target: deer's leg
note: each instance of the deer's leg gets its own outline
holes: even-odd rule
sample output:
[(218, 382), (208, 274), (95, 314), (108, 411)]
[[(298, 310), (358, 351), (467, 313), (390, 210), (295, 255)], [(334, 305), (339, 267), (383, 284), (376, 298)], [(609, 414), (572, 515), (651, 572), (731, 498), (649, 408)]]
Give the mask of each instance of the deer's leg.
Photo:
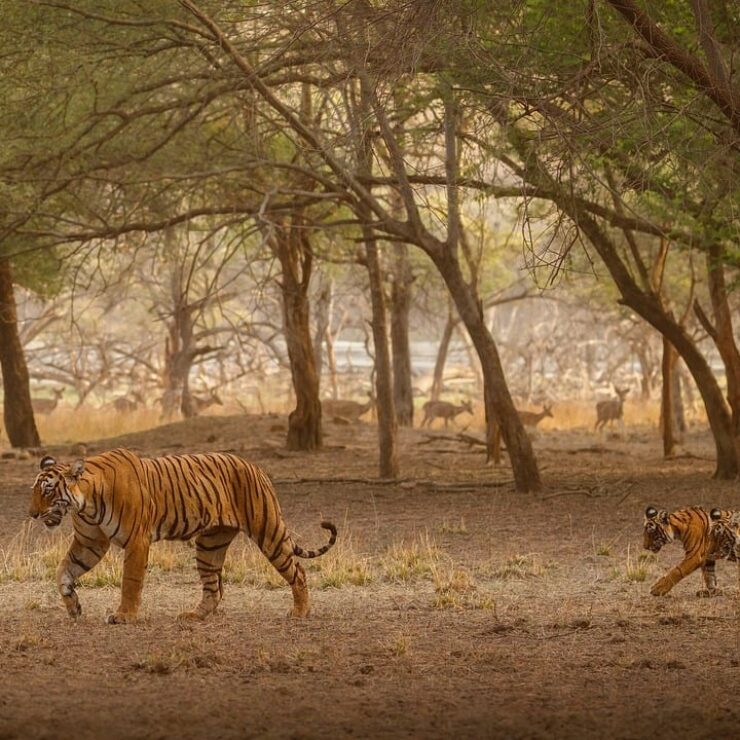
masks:
[(125, 549), (121, 593), (121, 603), (116, 613), (108, 616), (106, 622), (110, 624), (124, 623), (135, 621), (139, 609), (144, 578), (148, 561), (149, 539), (143, 536), (133, 537)]
[(652, 586), (651, 590), (651, 594), (655, 596), (662, 596), (666, 594), (680, 581), (703, 564), (700, 557), (696, 556), (685, 558), (685, 559), (669, 571)]
[(75, 522), (75, 532), (73, 541), (65, 557), (58, 567), (56, 574), (57, 587), (66, 608), (70, 616), (75, 619), (80, 616), (82, 609), (75, 589), (76, 583), (80, 576), (92, 569), (104, 556), (111, 543), (98, 527)]

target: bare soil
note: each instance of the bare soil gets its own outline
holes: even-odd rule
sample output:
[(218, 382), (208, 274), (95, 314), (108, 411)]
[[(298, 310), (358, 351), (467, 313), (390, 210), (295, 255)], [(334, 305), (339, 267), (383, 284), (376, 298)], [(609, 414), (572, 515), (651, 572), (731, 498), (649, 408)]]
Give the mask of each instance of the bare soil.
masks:
[[(377, 565), (391, 552), (424, 541), (436, 550), (435, 571), (405, 580), (377, 576), (368, 584), (321, 588), (318, 570), (310, 571), (314, 612), (307, 620), (288, 620), (289, 589), (229, 583), (218, 615), (203, 624), (180, 623), (175, 616), (200, 597), (196, 570), (149, 573), (140, 623), (108, 627), (102, 618), (118, 602), (117, 588), (80, 588), (84, 614), (76, 624), (68, 619), (51, 580), (0, 580), (0, 740), (15, 738), (460, 737), (737, 737), (740, 718), (737, 690), (740, 660), (740, 615), (735, 565), (717, 567), (724, 595), (708, 600), (695, 597), (701, 577), (694, 573), (661, 600), (649, 596), (649, 585), (682, 556), (679, 546), (665, 548), (658, 557), (640, 561), (642, 514), (648, 503), (668, 508), (690, 505), (737, 507), (738, 483), (712, 481), (712, 445), (705, 430), (690, 433), (683, 457), (663, 461), (655, 431), (629, 428), (620, 436), (599, 437), (586, 431), (540, 433), (535, 442), (547, 489), (538, 496), (514, 494), (509, 467), (486, 468), (479, 448), (405, 429), (402, 444), (403, 484), (376, 480), (375, 428), (371, 424), (329, 425), (326, 450), (314, 455), (286, 453), (282, 445), (286, 421), (278, 417), (206, 417), (92, 445), (91, 453), (122, 444), (146, 454), (230, 449), (263, 466), (276, 481), (285, 515), (299, 542), (313, 547), (322, 542), (321, 518), (333, 519), (355, 555)], [(23, 523), (37, 460), (1, 460), (0, 473), (0, 553), (10, 550)]]

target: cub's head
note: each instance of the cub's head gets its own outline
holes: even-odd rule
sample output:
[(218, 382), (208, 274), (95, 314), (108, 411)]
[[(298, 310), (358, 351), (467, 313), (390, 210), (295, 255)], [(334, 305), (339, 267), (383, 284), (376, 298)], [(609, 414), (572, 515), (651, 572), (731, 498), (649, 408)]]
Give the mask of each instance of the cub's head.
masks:
[(663, 510), (658, 510), (652, 506), (648, 506), (645, 512), (644, 533), (644, 537), (643, 542), (644, 548), (653, 552), (659, 552), (663, 546), (673, 541), (675, 535), (672, 527), (669, 522), (669, 513)]
[(29, 514), (32, 518), (41, 520), (49, 528), (53, 528), (59, 525), (73, 502), (79, 480), (84, 471), (84, 460), (78, 460), (68, 465), (57, 463), (53, 457), (47, 456), (40, 460), (40, 470), (32, 487), (32, 493)]
[(711, 510), (710, 515), (712, 522), (710, 529), (710, 542), (711, 552), (709, 556), (712, 559), (725, 559), (733, 561), (737, 560), (740, 553), (740, 512), (725, 512), (716, 508)]

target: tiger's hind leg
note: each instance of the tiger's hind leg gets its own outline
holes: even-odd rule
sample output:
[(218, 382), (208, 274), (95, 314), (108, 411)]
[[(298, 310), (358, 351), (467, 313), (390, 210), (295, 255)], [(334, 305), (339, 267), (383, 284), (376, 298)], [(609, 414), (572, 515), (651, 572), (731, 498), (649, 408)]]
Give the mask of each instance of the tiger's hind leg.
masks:
[(194, 611), (181, 614), (180, 619), (204, 619), (215, 611), (223, 595), (222, 571), (227, 549), (240, 530), (231, 528), (220, 528), (200, 535), (195, 539), (196, 551), (196, 563), (202, 585), (202, 597), (201, 601)]
[(306, 576), (305, 572), (294, 552), (294, 547), (292, 542), (285, 532), (284, 526), (280, 527), (282, 535), (278, 545), (273, 548), (266, 542), (261, 546), (261, 550), (270, 561), (273, 566), (291, 587), (293, 595), (294, 606), (287, 616), (300, 617), (307, 617), (310, 612), (310, 607)]
[(705, 587), (696, 592), (697, 597), (708, 598), (720, 595), (721, 594), (721, 590), (717, 588), (716, 569), (716, 565), (714, 560), (707, 560), (702, 566), (702, 574), (704, 579)]

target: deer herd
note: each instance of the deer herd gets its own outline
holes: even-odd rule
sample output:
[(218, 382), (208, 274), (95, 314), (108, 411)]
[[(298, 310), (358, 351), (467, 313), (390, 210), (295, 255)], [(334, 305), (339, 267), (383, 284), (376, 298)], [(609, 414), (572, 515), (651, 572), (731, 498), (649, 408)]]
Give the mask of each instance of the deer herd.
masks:
[[(326, 399), (321, 402), (323, 416), (339, 423), (354, 423), (375, 407), (374, 395), (370, 394), (368, 400), (363, 403), (347, 399)], [(430, 428), (437, 419), (441, 419), (447, 429), (451, 421), (454, 425), (458, 416), (464, 413), (473, 415), (473, 407), (470, 400), (465, 400), (458, 404), (440, 400), (429, 400), (422, 405), (423, 418), (420, 424), (421, 428)], [(598, 401), (595, 406), (596, 416), (594, 431), (604, 430), (609, 423), (616, 422), (623, 424), (624, 404), (629, 389), (613, 386), (616, 396), (612, 399)], [(133, 391), (130, 395), (117, 397), (107, 405), (120, 414), (132, 413), (146, 406), (145, 400), (139, 391)], [(52, 389), (52, 398), (31, 397), (33, 412), (38, 415), (49, 415), (56, 409), (64, 393), (63, 389)], [(551, 403), (543, 403), (541, 411), (517, 410), (521, 422), (526, 428), (535, 429), (544, 418), (554, 418)], [(209, 389), (205, 395), (191, 394), (196, 413), (200, 413), (214, 405), (224, 405), (215, 389)]]

